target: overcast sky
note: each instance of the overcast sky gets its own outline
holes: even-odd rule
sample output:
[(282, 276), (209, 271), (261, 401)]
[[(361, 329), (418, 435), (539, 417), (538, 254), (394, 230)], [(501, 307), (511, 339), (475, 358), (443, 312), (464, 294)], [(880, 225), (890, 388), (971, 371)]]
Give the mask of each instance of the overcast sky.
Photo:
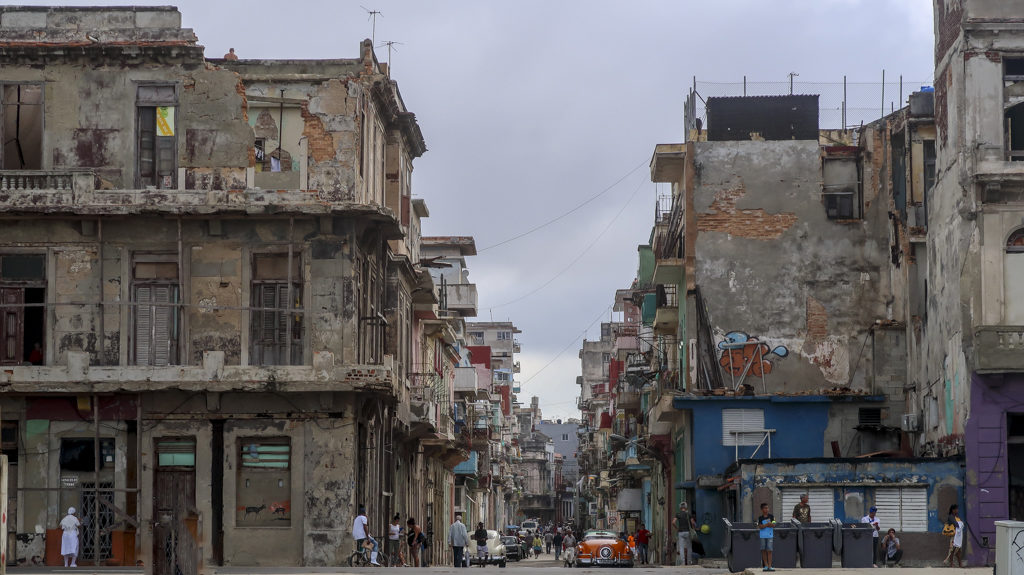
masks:
[[(194, 29), (208, 57), (220, 57), (232, 46), (241, 58), (353, 58), (372, 29), (363, 7), (382, 12), (376, 24), (375, 42), (395, 41), (391, 70), (409, 110), (417, 114), (429, 151), (415, 162), (413, 194), (426, 200), (431, 216), (424, 224), (424, 235), (472, 235), (482, 250), (570, 210), (622, 178), (610, 191), (553, 225), (469, 259), (470, 279), (479, 286), (480, 320), (512, 321), (521, 329), (523, 402), (538, 394), (546, 418), (575, 417), (580, 340), (599, 338), (599, 317), (606, 318), (616, 288), (630, 286), (637, 269), (637, 246), (649, 240), (657, 191), (646, 166), (656, 144), (682, 141), (683, 101), (695, 75), (698, 82), (787, 81), (792, 71), (799, 82), (879, 82), (884, 69), (889, 80), (904, 76), (905, 94), (932, 78), (933, 30), (931, 0), (573, 1), (280, 0), (189, 0), (177, 2), (185, 26)], [(68, 4), (129, 4), (96, 0)], [(898, 95), (891, 88), (886, 98), (899, 106)], [(377, 48), (379, 60), (388, 60), (387, 48)]]

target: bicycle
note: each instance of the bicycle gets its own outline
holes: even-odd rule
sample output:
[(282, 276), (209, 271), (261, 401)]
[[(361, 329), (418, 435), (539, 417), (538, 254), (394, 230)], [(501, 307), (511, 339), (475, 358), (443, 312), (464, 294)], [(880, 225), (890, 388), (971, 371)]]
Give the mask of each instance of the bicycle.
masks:
[[(375, 567), (370, 560), (370, 554), (372, 548), (363, 547), (361, 550), (356, 550), (348, 557), (348, 567)], [(379, 552), (377, 558), (379, 566), (386, 567), (390, 566), (389, 558), (387, 553)]]

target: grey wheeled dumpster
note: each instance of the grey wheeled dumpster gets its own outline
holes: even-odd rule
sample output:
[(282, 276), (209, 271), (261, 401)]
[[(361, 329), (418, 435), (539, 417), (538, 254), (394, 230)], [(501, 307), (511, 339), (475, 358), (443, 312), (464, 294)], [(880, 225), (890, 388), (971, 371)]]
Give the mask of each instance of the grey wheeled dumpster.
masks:
[(788, 523), (778, 523), (774, 529), (774, 535), (772, 563), (774, 568), (795, 568), (797, 564), (798, 530), (795, 521)]
[(731, 573), (740, 572), (747, 568), (760, 567), (761, 563), (759, 530), (755, 523), (733, 523), (723, 517), (726, 532), (722, 551), (727, 560), (727, 565)]
[(814, 522), (810, 523), (798, 523), (798, 546), (800, 557), (800, 567), (805, 568), (814, 568), (818, 569), (831, 568), (832, 564), (833, 550), (835, 543), (835, 524), (828, 522)]
[(873, 546), (878, 544), (878, 540), (873, 537), (874, 529), (868, 523), (844, 523), (840, 528), (842, 535), (841, 564), (843, 568), (871, 568), (873, 564)]

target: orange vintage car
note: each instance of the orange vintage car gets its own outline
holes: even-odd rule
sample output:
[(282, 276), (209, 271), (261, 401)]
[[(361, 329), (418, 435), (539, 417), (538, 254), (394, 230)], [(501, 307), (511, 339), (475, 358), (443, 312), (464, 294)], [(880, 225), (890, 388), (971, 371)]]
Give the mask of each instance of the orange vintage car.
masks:
[(589, 530), (584, 533), (576, 549), (575, 567), (596, 566), (633, 567), (634, 561), (633, 555), (626, 542), (610, 531), (596, 530)]

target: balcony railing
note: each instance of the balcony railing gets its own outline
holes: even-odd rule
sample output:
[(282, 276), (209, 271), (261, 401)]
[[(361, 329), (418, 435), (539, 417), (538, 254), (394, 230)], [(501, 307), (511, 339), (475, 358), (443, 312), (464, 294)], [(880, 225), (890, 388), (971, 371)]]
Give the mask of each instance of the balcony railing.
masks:
[(71, 191), (76, 190), (92, 189), (93, 175), (90, 171), (54, 171), (32, 170), (1, 170), (0, 175), (0, 191), (39, 190)]
[(976, 331), (975, 349), (977, 366), (976, 371), (984, 373), (991, 373), (1024, 371), (1024, 326), (981, 326)]

